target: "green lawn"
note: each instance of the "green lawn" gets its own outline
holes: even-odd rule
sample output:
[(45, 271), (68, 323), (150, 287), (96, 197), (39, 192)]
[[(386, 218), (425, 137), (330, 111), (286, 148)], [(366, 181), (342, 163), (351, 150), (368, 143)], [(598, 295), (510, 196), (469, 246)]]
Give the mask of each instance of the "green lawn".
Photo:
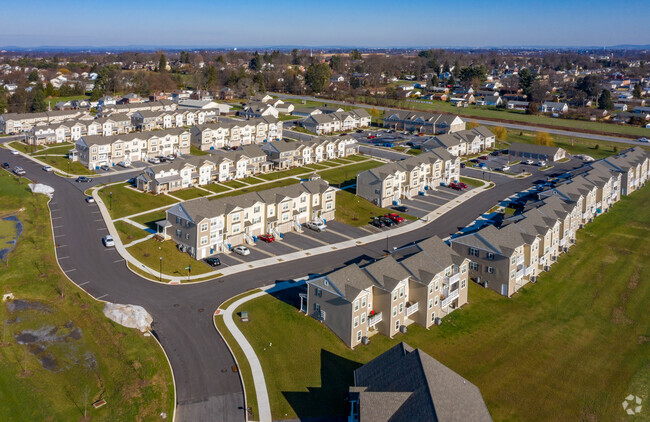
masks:
[[(237, 310), (248, 310), (250, 322), (238, 324), (257, 353), (263, 367), (274, 419), (344, 416), (344, 400), (354, 369), (401, 341), (423, 350), (479, 387), (494, 420), (546, 420), (561, 421), (594, 420), (628, 420), (620, 404), (628, 394), (634, 394), (646, 400), (650, 379), (650, 319), (647, 312), (650, 295), (650, 213), (644, 212), (650, 205), (650, 189), (646, 188), (622, 199), (612, 210), (578, 232), (576, 245), (534, 284), (529, 284), (510, 300), (473, 283), (469, 285), (469, 304), (444, 319), (441, 326), (427, 330), (415, 325), (393, 339), (378, 335), (372, 337), (369, 345), (350, 350), (323, 324), (305, 316), (283, 301), (267, 296), (248, 302)], [(642, 413), (633, 420), (650, 419), (650, 408), (644, 401)]]
[[(93, 420), (97, 421), (158, 420), (162, 411), (171, 418), (174, 407), (172, 376), (164, 354), (152, 336), (146, 337), (136, 330), (124, 328), (105, 318), (102, 312), (103, 303), (95, 301), (71, 283), (61, 272), (54, 257), (52, 235), (46, 196), (30, 194), (26, 179), (16, 179), (2, 172), (0, 176), (0, 215), (24, 207), (16, 216), (24, 223), (24, 229), (15, 249), (0, 266), (3, 293), (12, 292), (16, 299), (26, 301), (40, 308), (11, 311), (7, 303), (0, 304), (0, 318), (4, 321), (0, 354), (0, 420), (8, 421), (47, 420)], [(56, 342), (41, 341), (25, 345), (18, 344), (15, 336), (26, 330), (42, 330), (52, 332), (57, 338)], [(104, 398), (108, 404), (95, 410), (90, 404)], [(52, 364), (51, 370), (43, 367), (41, 360)], [(82, 418), (87, 407), (88, 419)]]
[(464, 183), (470, 186), (479, 187), (484, 185), (485, 184), (481, 181), (473, 178), (464, 177), (460, 177), (460, 182)]
[(123, 221), (118, 221), (113, 223), (118, 233), (123, 244), (127, 244), (133, 241), (146, 237), (149, 233), (143, 230), (138, 228), (131, 224)]
[(228, 192), (214, 197), (210, 197), (209, 200), (218, 200), (225, 197), (229, 197), (241, 195), (247, 193), (261, 191), (270, 189), (278, 187), (287, 186), (294, 184), (300, 183), (299, 179), (291, 178), (287, 179), (279, 180), (262, 184), (248, 186), (248, 187)]
[(229, 191), (231, 190), (221, 184), (217, 183), (201, 186), (204, 188), (216, 193), (220, 193)]
[(70, 150), (74, 149), (74, 145), (70, 143), (64, 144), (57, 144), (55, 146), (38, 151), (31, 155), (37, 156), (45, 154), (60, 155), (67, 155), (70, 151)]
[(358, 162), (367, 160), (372, 157), (370, 157), (366, 155), (361, 154), (359, 155), (353, 155), (345, 157), (346, 160)]
[(128, 183), (124, 183), (117, 185), (113, 185), (102, 188), (98, 191), (101, 198), (109, 209), (109, 212), (113, 218), (118, 218), (173, 204), (178, 201), (164, 195), (155, 195), (137, 191), (128, 187)]
[(412, 148), (405, 152), (408, 154), (413, 155), (419, 155), (424, 151), (421, 149), (417, 148)]
[(229, 180), (231, 181), (221, 182), (222, 185), (230, 187), (235, 189), (240, 188), (247, 186), (246, 184), (236, 180)]
[(292, 176), (302, 175), (310, 172), (310, 168), (300, 167), (296, 167), (291, 169), (282, 171), (275, 171), (270, 173), (258, 175), (257, 177), (264, 180), (270, 181)]
[(29, 145), (19, 141), (12, 141), (14, 142), (9, 142), (8, 145), (21, 152), (29, 154), (44, 149), (44, 147), (39, 145)]
[(67, 101), (78, 100), (88, 99), (91, 97), (84, 95), (77, 95), (79, 96), (58, 97), (51, 97), (47, 99), (48, 103), (52, 110), (54, 110), (55, 105), (59, 102), (63, 102)]
[(96, 173), (83, 166), (80, 162), (71, 162), (68, 158), (61, 156), (38, 156), (37, 159), (63, 172), (68, 172), (75, 175), (95, 175)]
[(190, 151), (191, 155), (198, 156), (208, 155), (209, 153), (209, 152), (201, 150), (192, 145), (190, 147)]
[(370, 161), (361, 162), (357, 164), (352, 164), (328, 170), (319, 171), (318, 173), (321, 177), (323, 179), (327, 181), (331, 184), (339, 187), (354, 184), (356, 183), (357, 174), (363, 171), (378, 167), (384, 165), (385, 163), (373, 160), (368, 160)]
[(305, 118), (301, 116), (297, 116), (282, 114), (280, 114), (278, 118), (278, 120), (282, 121), (299, 120), (303, 119)]
[(179, 198), (183, 200), (188, 200), (206, 196), (211, 195), (211, 193), (199, 188), (187, 188), (179, 191), (171, 192), (170, 195)]
[(191, 266), (191, 276), (197, 275), (212, 271), (211, 267), (204, 263), (198, 262), (189, 255), (178, 250), (174, 241), (166, 241), (162, 242), (152, 239), (135, 244), (127, 249), (132, 256), (142, 263), (159, 273), (160, 267), (160, 257), (162, 257), (162, 274), (172, 276), (187, 276), (187, 272), (186, 267)]
[(133, 221), (141, 224), (146, 226), (151, 229), (157, 231), (158, 227), (154, 224), (158, 221), (164, 220), (166, 217), (165, 211), (155, 211), (155, 212), (144, 214), (136, 217), (130, 218)]
[(380, 216), (389, 213), (397, 213), (405, 219), (414, 220), (418, 219), (410, 215), (398, 212), (394, 210), (378, 207), (365, 199), (346, 191), (336, 191), (336, 203), (335, 220), (357, 227), (368, 224), (373, 216)]

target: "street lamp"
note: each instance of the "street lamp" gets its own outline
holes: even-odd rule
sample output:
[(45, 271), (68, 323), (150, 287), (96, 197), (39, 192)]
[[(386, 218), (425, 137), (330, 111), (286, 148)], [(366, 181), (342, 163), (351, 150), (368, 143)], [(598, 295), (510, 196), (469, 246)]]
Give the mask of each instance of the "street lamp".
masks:
[(159, 270), (159, 281), (162, 281), (162, 259), (164, 258), (160, 257), (159, 262), (160, 263)]
[(112, 192), (109, 192), (109, 210), (112, 210)]

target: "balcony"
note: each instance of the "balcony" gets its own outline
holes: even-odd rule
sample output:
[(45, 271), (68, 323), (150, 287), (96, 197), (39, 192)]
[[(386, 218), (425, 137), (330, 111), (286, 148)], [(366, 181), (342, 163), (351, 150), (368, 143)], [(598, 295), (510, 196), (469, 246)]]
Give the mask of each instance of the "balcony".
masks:
[(518, 271), (517, 270), (516, 276), (516, 280), (518, 281), (522, 278), (523, 278), (526, 272), (526, 267), (523, 267), (523, 268)]
[(382, 321), (382, 312), (378, 313), (369, 317), (368, 320), (368, 327), (372, 327), (374, 326), (378, 323)]
[(414, 302), (416, 303), (408, 304), (407, 303), (406, 310), (406, 315), (407, 317), (414, 313), (418, 311), (418, 302)]
[(526, 258), (522, 255), (517, 258), (516, 265), (518, 266), (524, 263), (524, 259)]
[(528, 276), (532, 274), (534, 269), (533, 265), (525, 268), (525, 276)]
[(449, 295), (442, 300), (441, 305), (442, 308), (448, 307), (451, 302), (455, 299), (459, 297), (459, 289), (455, 289), (457, 290), (452, 291)]

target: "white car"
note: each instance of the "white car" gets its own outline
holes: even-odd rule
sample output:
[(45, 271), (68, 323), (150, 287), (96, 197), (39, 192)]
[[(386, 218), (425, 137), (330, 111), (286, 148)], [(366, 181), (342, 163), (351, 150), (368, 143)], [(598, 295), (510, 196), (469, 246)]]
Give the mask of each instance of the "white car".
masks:
[(324, 223), (316, 221), (306, 222), (305, 225), (306, 227), (312, 230), (319, 232), (325, 231), (327, 227)]
[(106, 236), (102, 238), (102, 243), (103, 243), (105, 247), (114, 247), (115, 245), (113, 237), (110, 235), (106, 235)]
[(22, 176), (26, 174), (25, 170), (21, 167), (20, 166), (16, 166), (13, 171), (15, 175)]
[(50, 166), (45, 166), (41, 169), (43, 169), (43, 171), (49, 172), (53, 172), (53, 168)]
[(538, 166), (542, 167), (546, 166), (547, 163), (545, 162), (547, 161), (541, 160), (537, 162)]
[(130, 166), (131, 165), (131, 161), (127, 160), (123, 161), (118, 162), (118, 165), (125, 168)]
[(529, 159), (528, 161), (527, 159), (525, 163), (529, 165), (535, 164), (534, 163), (534, 161)]
[(11, 150), (11, 154), (14, 155), (18, 155), (19, 153), (19, 152), (15, 150)]
[(502, 167), (502, 171), (506, 171), (510, 170), (510, 166), (506, 165)]
[(91, 196), (87, 196), (85, 200), (86, 200), (87, 203), (95, 203), (95, 201), (93, 197)]
[(649, 143), (650, 143), (650, 140), (646, 138), (642, 137), (644, 138), (640, 138), (639, 137), (638, 142)]
[(148, 159), (149, 163), (156, 164), (160, 164), (160, 162), (161, 162), (159, 158), (155, 157)]
[(245, 256), (250, 254), (250, 250), (245, 246), (237, 246), (233, 248), (233, 250), (234, 252), (240, 255)]

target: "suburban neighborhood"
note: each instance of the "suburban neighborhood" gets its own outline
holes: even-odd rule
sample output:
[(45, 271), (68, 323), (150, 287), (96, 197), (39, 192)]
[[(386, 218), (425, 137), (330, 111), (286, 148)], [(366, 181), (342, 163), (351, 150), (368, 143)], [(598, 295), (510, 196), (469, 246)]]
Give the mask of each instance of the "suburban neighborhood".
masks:
[[(416, 25), (415, 16), (440, 16), (440, 5), (354, 2), (338, 8), (304, 4), (295, 9), (262, 2), (224, 4), (194, 0), (182, 6), (197, 13), (180, 20), (178, 10), (152, 3), (72, 5), (7, 5), (0, 35), (0, 245), (3, 335), (0, 344), (0, 420), (343, 421), (644, 420), (650, 417), (648, 356), (649, 228), (650, 130), (650, 46), (637, 42), (650, 37), (640, 7), (599, 2), (562, 4), (480, 5), (468, 0), (455, 4), (463, 18), (437, 20), (434, 25)], [(372, 31), (357, 22), (362, 15), (371, 26), (390, 24), (391, 31)], [(142, 16), (155, 17), (144, 31)]]

